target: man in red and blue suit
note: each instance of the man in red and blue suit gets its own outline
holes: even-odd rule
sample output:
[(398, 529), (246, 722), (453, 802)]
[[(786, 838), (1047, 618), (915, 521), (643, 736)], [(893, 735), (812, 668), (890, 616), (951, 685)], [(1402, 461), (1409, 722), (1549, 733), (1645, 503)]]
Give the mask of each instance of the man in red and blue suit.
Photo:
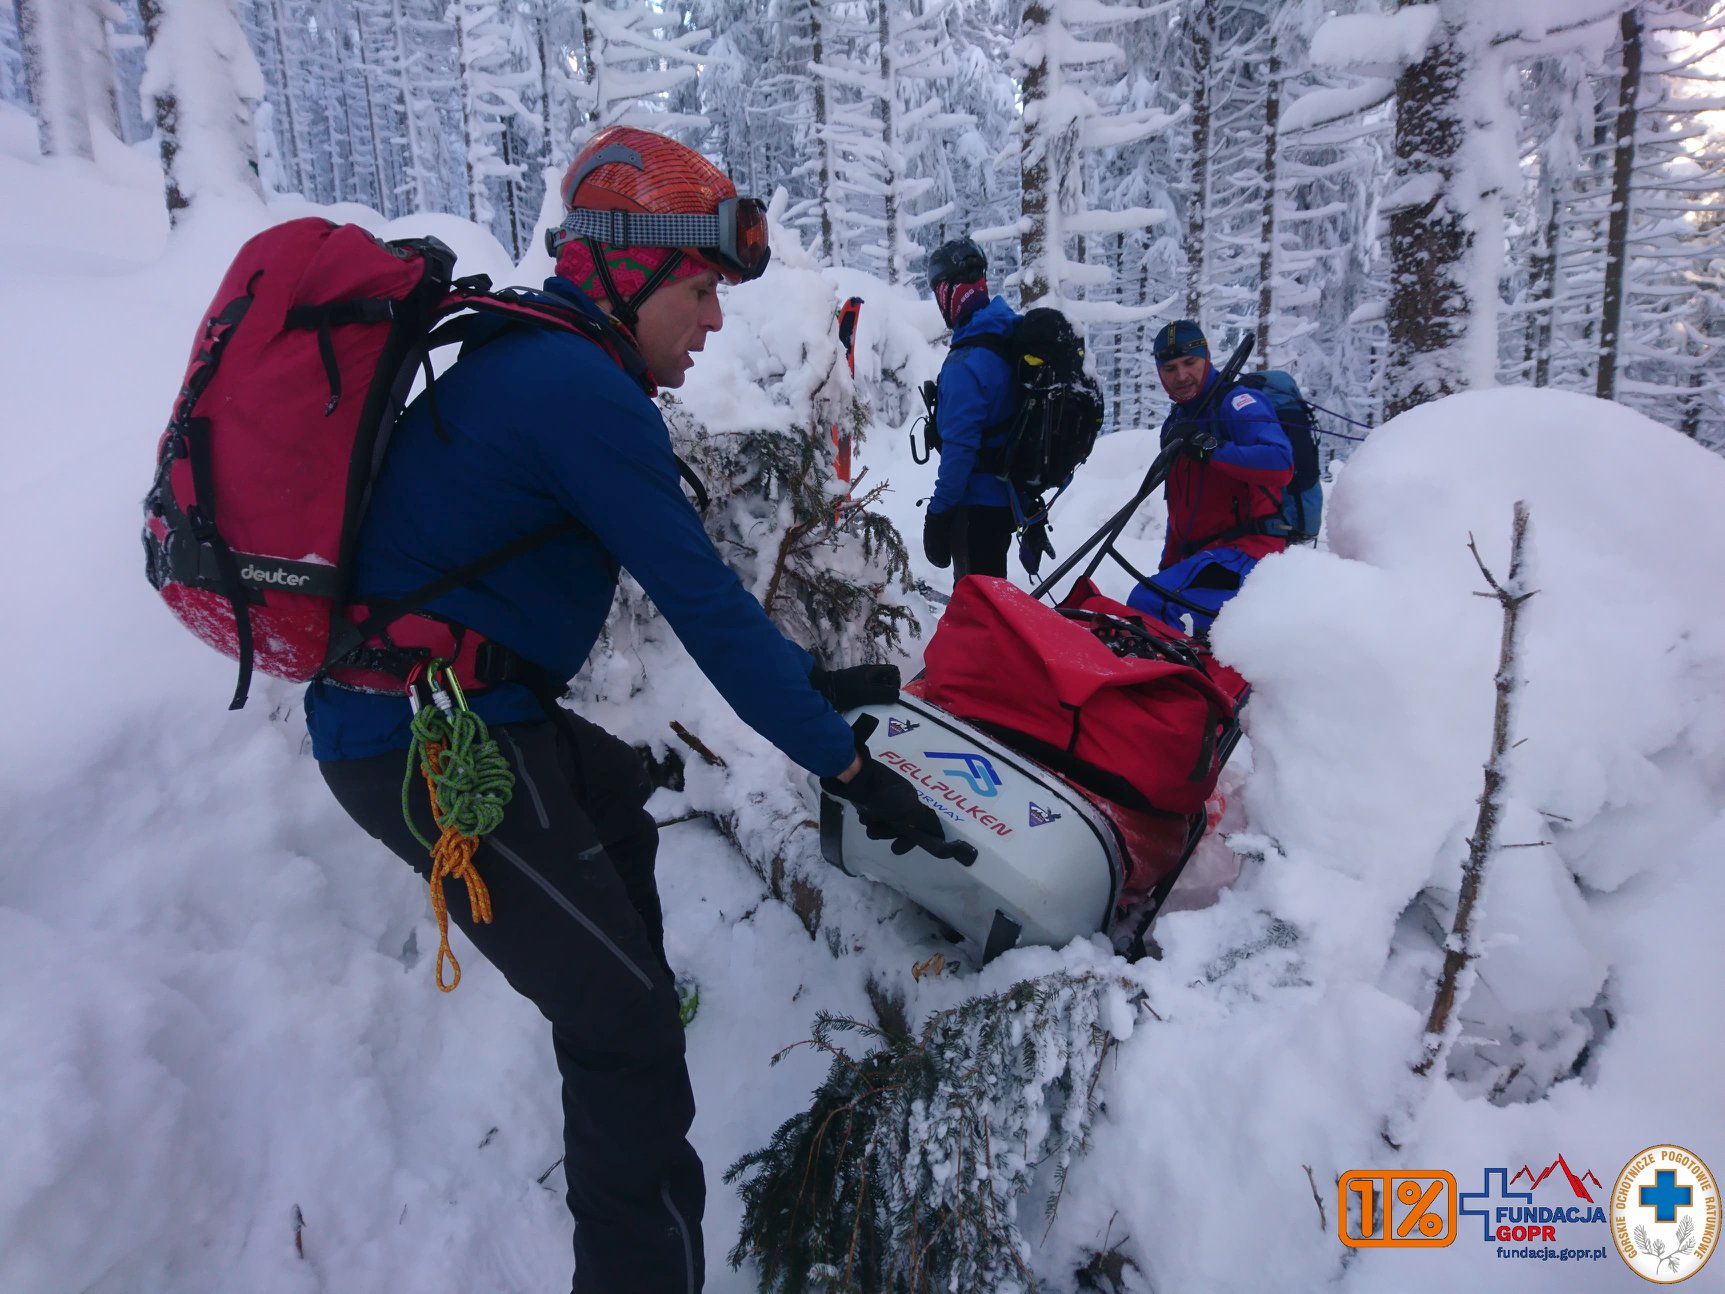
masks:
[(1220, 378), (1211, 364), (1208, 342), (1196, 321), (1178, 320), (1158, 329), (1154, 350), (1159, 376), (1174, 405), (1161, 429), (1162, 446), (1177, 442), (1183, 446), (1165, 482), (1168, 516), (1164, 549), (1158, 575), (1139, 584), (1128, 599), (1130, 605), (1177, 627), (1189, 616), (1194, 633), (1206, 634), (1223, 604), (1238, 592), (1245, 578), (1262, 557), (1286, 549), (1286, 538), (1266, 532), (1266, 523), (1278, 516), (1283, 492), (1293, 476), (1292, 447), (1266, 398), (1244, 386), (1210, 394)]

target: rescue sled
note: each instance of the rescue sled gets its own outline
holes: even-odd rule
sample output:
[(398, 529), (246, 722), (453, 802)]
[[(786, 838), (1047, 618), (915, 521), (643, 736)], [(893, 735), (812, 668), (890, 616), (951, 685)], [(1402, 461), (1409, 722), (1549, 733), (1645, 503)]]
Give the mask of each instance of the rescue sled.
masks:
[[(842, 800), (822, 795), (820, 834), (825, 859), (851, 874), (868, 877), (903, 893), (976, 947), (984, 962), (1015, 945), (1059, 946), (1097, 931), (1117, 933), (1123, 951), (1141, 954), (1143, 937), (1204, 832), (1216, 780), (1239, 735), (1237, 712), (1247, 686), (1183, 635), (1103, 598), (1085, 580), (1062, 609), (1048, 608), (1004, 580), (974, 577), (961, 582), (927, 652), (927, 670), (891, 705), (869, 706), (849, 714), (874, 757), (912, 782), (941, 816), (946, 838), (960, 845), (959, 858), (941, 860), (918, 848), (897, 856), (886, 841), (871, 841)], [(1143, 655), (1117, 655), (1119, 646), (1142, 648)], [(1130, 641), (1110, 646), (1113, 633)]]
[[(871, 840), (844, 801), (821, 795), (820, 836), (824, 857), (847, 873), (873, 879), (902, 893), (975, 947), (984, 962), (1017, 945), (1063, 946), (1075, 938), (1105, 932), (1129, 958), (1144, 955), (1149, 928), (1207, 829), (1217, 778), (1240, 737), (1239, 712), (1250, 690), (1244, 679), (1212, 658), (1203, 642), (1100, 594), (1089, 578), (1106, 555), (1138, 579), (1143, 578), (1113, 547), (1137, 507), (1163, 481), (1180, 445), (1159, 453), (1133, 499), (1030, 594), (1002, 579), (973, 576), (960, 580), (926, 652), (924, 673), (891, 705), (869, 706), (848, 714), (874, 757), (910, 780), (938, 813), (959, 857), (940, 859), (920, 848), (895, 856), (888, 841)], [(1058, 607), (1037, 600), (1094, 550), (1094, 557)], [(1250, 349), (1249, 337), (1223, 371), (1237, 373)]]

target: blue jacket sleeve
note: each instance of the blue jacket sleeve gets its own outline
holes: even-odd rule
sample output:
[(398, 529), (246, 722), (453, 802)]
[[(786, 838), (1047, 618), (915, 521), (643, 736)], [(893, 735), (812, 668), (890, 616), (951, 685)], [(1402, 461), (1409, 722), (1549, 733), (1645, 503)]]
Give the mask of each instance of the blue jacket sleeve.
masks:
[(666, 426), (656, 410), (620, 372), (598, 383), (560, 392), (562, 409), (580, 411), (577, 430), (567, 414), (542, 418), (538, 446), (549, 482), (570, 509), (652, 598), (692, 657), (739, 717), (804, 768), (823, 776), (837, 776), (855, 757), (854, 737), (848, 725), (807, 680), (812, 658), (778, 631), (761, 606), (719, 556), (682, 489)]
[[(1264, 398), (1249, 389), (1235, 389), (1221, 399), (1218, 418), (1221, 430), (1211, 461), (1228, 474), (1261, 483), (1263, 473), (1291, 474), (1293, 464), (1291, 446), (1272, 408)], [(1275, 484), (1286, 484), (1285, 479)]]
[(944, 513), (959, 505), (982, 448), (990, 401), (981, 364), (993, 356), (980, 348), (966, 348), (948, 356), (939, 376), (936, 415), (941, 444), (940, 460), (935, 487), (927, 509), (931, 515)]

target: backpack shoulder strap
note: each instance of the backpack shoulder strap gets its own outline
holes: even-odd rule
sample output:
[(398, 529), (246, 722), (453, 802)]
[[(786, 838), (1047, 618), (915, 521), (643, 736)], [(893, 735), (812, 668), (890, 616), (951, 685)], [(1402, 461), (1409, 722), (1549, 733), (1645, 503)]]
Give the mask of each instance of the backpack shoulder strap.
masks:
[(983, 333), (974, 335), (952, 342), (949, 349), (953, 351), (969, 348), (980, 348), (990, 351), (1008, 363), (1009, 367), (1017, 363), (1019, 356), (1018, 350), (1010, 338), (995, 334)]
[(427, 339), (427, 350), (455, 342), (465, 342), (486, 317), (504, 320), (506, 327), (497, 331), (500, 336), (510, 323), (569, 331), (584, 337), (603, 348), (626, 374), (652, 397), (658, 392), (632, 339), (611, 322), (596, 317), (577, 307), (533, 296), (514, 288), (496, 291), (464, 289), (460, 284), (438, 306), (438, 316), (444, 319)]
[[(575, 333), (599, 345), (650, 397), (657, 393), (644, 361), (626, 336), (613, 325), (577, 308), (535, 298), (515, 290), (490, 291), (488, 281), (481, 278), (457, 283), (437, 306), (432, 317), (442, 320), (427, 334), (422, 350), (427, 370), (427, 392), (434, 388), (429, 371), (429, 351), (444, 345), (465, 342), (487, 316), (504, 318), (507, 324), (552, 328)], [(329, 669), (385, 626), (544, 544), (585, 526), (571, 515), (541, 527), (479, 557), (398, 598), (369, 608), (364, 621), (336, 624), (324, 668)], [(697, 508), (704, 513), (710, 501), (703, 482), (680, 456), (675, 456), (679, 476), (691, 486)]]

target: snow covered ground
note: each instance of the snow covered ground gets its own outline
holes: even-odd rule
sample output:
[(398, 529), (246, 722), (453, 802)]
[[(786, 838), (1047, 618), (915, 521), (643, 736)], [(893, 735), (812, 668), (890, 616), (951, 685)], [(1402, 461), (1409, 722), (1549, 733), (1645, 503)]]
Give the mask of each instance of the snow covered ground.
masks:
[[(1335, 1236), (1336, 1176), (1353, 1168), (1447, 1169), (1472, 1193), (1488, 1168), (1565, 1163), (1607, 1184), (1644, 1145), (1675, 1141), (1725, 1170), (1719, 1015), (1725, 1004), (1725, 618), (1716, 561), (1725, 548), (1725, 462), (1621, 408), (1565, 393), (1493, 390), (1425, 406), (1382, 429), (1352, 458), (1330, 504), (1329, 548), (1266, 560), (1216, 629), (1218, 651), (1254, 681), (1249, 749), (1229, 772), (1233, 885), (1213, 904), (1167, 915), (1157, 928), (1166, 957), (1128, 970), (1098, 942), (1008, 954), (985, 970), (912, 980), (909, 966), (932, 951), (927, 923), (876, 887), (831, 874), (818, 940), (704, 824), (668, 827), (661, 858), (671, 958), (703, 987), (689, 1045), (700, 1109), (694, 1135), (709, 1170), (709, 1290), (754, 1289), (724, 1264), (740, 1211), (720, 1172), (802, 1104), (824, 1070), (808, 1052), (767, 1065), (823, 1009), (867, 1016), (870, 977), (906, 994), (912, 1017), (1052, 969), (1109, 966), (1142, 982), (1150, 1003), (1104, 1075), (1094, 1139), (1046, 1236), (1032, 1202), (1024, 1219), (1044, 1289), (1067, 1290), (1087, 1251), (1121, 1245), (1131, 1290), (1634, 1290), (1640, 1283), (1614, 1256), (1566, 1262), (1500, 1257), (1471, 1218), (1448, 1249), (1348, 1253)], [(232, 671), (164, 614), (142, 578), (138, 504), (199, 312), (237, 244), (304, 205), (214, 208), (169, 238), (152, 158), (107, 145), (99, 165), (39, 162), (27, 118), (0, 109), (0, 379), (12, 486), (0, 537), (10, 557), (0, 809), (9, 827), (0, 883), (0, 1291), (34, 1294), (556, 1291), (568, 1280), (555, 1073), (543, 1022), (475, 955), (456, 994), (435, 992), (426, 954), (436, 943), (421, 885), (339, 814), (309, 760), (294, 687), (265, 682), (243, 713), (225, 712)], [(1505, 843), (1485, 894), (1486, 956), (1451, 1080), (1416, 1095), (1410, 1077), (1488, 750), (1500, 621), (1466, 544), (1503, 575), (1514, 500), (1533, 513), (1535, 584)], [(594, 714), (628, 738), (663, 743), (667, 715), (683, 715), (732, 765), (654, 803), (666, 819), (694, 804), (800, 797), (803, 778), (735, 721), (670, 641), (652, 658), (653, 692)], [(684, 393), (697, 415), (723, 421), (749, 398), (746, 344), (789, 351), (830, 328), (769, 279), (729, 295), (731, 318)], [(933, 306), (856, 273), (832, 273), (832, 299), (865, 296), (856, 370), (866, 398), (889, 368), (911, 387), (939, 365)], [(1129, 494), (1153, 447), (1145, 432), (1108, 437), (1056, 515), (1055, 545), (1066, 552)], [(903, 407), (874, 428), (857, 461), (895, 484), (883, 506), (914, 542), (933, 471), (909, 462)], [(383, 230), (435, 233), (457, 247), (465, 270), (516, 277), (490, 236), (445, 216)], [(1153, 562), (1162, 513), (1150, 503), (1127, 553)], [(1386, 1116), (1415, 1108), (1399, 1153), (1378, 1137)], [(1610, 1248), (1604, 1225), (1573, 1225), (1562, 1243)], [(1573, 1203), (1554, 1175), (1533, 1202)]]

